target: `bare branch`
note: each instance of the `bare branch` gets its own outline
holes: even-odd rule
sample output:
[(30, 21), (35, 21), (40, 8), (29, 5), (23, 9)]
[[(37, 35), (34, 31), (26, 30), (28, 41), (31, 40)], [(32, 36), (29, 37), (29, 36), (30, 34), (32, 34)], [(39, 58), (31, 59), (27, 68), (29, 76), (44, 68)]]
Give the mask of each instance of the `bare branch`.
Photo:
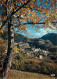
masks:
[[(32, 24), (45, 24), (45, 22), (33, 23), (34, 22), (30, 22), (26, 23), (18, 24), (21, 25)], [(57, 22), (50, 22), (53, 23), (57, 23)]]
[(5, 4), (7, 4), (8, 0), (7, 0)]

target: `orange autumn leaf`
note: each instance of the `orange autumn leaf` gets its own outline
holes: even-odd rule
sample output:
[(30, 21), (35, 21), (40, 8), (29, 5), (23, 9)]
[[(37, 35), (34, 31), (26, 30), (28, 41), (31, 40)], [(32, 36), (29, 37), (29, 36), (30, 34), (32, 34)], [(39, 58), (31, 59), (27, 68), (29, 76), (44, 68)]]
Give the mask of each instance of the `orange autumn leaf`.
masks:
[(27, 30), (27, 26), (22, 26), (18, 28), (21, 30)]
[(8, 0), (3, 0), (5, 4), (5, 2)]
[(1, 25), (0, 27), (1, 29)]

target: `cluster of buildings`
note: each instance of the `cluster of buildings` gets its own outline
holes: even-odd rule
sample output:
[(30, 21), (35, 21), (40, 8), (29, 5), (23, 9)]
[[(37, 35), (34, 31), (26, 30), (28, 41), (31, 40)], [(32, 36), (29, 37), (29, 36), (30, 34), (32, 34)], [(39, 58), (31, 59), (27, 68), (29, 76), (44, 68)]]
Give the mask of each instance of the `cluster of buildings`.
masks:
[(30, 46), (28, 43), (19, 42), (17, 45), (18, 48), (21, 47), (22, 51), (25, 51), (25, 54), (32, 55), (33, 54), (37, 57), (42, 59), (43, 57), (47, 57), (49, 53), (48, 50), (46, 51), (39, 48), (31, 47)]

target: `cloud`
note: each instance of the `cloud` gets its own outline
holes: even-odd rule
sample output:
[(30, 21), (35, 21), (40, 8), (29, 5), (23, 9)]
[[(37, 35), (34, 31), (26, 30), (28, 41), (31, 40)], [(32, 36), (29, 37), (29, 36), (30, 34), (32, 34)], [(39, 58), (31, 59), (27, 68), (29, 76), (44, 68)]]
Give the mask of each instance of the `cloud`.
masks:
[(51, 28), (47, 27), (46, 29), (42, 27), (40, 28), (38, 28), (38, 33), (36, 30), (35, 32), (35, 27), (31, 28), (33, 27), (29, 27), (27, 30), (27, 32), (25, 34), (24, 32), (22, 33), (21, 34), (29, 38), (31, 37), (34, 38), (40, 38), (44, 35), (48, 33), (57, 33), (57, 30), (52, 30)]
[(46, 28), (41, 28), (40, 27), (39, 32), (35, 32), (34, 35), (36, 38), (39, 38), (48, 33), (57, 33), (57, 30), (53, 30), (49, 28), (45, 29)]

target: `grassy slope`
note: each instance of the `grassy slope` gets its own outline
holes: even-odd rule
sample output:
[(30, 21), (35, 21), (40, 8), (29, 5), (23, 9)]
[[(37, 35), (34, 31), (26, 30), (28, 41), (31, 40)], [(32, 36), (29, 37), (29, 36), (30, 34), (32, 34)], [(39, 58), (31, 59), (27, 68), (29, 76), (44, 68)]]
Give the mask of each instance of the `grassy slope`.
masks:
[(57, 79), (57, 78), (48, 76), (49, 75), (45, 75), (34, 73), (25, 72), (14, 70), (10, 70), (9, 74), (7, 78), (8, 79)]

